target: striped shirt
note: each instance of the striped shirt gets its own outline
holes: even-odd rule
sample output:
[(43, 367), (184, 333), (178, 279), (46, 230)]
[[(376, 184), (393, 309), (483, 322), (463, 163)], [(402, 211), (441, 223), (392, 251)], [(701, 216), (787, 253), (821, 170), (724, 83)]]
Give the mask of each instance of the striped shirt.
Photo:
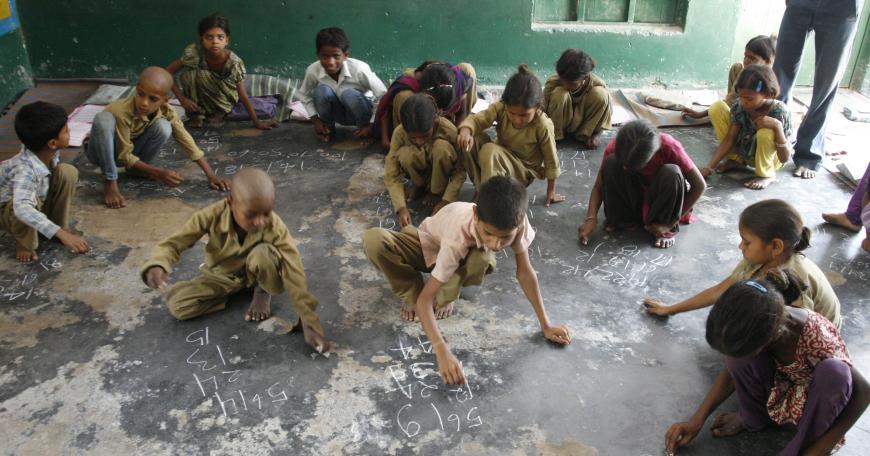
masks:
[(52, 161), (50, 170), (32, 151), (22, 147), (22, 151), (18, 154), (0, 164), (0, 204), (6, 205), (11, 199), (15, 216), (22, 222), (35, 229), (41, 234), (48, 238), (53, 238), (60, 228), (38, 209), (46, 198), (49, 189), (51, 170), (55, 168), (59, 160), (57, 154)]

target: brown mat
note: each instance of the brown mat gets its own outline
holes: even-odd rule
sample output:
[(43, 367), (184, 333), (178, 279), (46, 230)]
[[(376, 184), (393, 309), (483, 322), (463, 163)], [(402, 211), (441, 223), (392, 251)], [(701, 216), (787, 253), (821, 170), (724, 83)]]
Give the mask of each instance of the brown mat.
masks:
[(611, 92), (614, 103), (620, 106), (636, 119), (645, 119), (649, 121), (654, 125), (658, 127), (668, 127), (693, 126), (709, 124), (710, 122), (708, 118), (696, 119), (684, 117), (680, 111), (667, 110), (647, 105), (639, 98), (640, 92), (629, 92), (621, 90), (617, 90)]
[[(45, 101), (60, 105), (70, 113), (80, 104), (90, 96), (99, 85), (99, 83), (91, 82), (42, 82), (27, 91), (0, 120), (0, 162), (18, 153), (21, 145), (14, 132), (14, 118), (21, 106), (37, 101)], [(78, 149), (70, 149), (64, 154), (64, 161), (67, 161), (68, 155), (77, 153)]]

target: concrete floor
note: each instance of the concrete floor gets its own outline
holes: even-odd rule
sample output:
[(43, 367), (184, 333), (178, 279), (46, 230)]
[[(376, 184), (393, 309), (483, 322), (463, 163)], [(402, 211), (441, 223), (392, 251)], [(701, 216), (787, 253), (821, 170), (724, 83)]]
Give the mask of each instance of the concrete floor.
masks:
[[(575, 235), (602, 154), (568, 141), (559, 146), (564, 172), (557, 185), (568, 201), (546, 208), (543, 181), (530, 186), (530, 221), (539, 230), (531, 251), (552, 321), (570, 325), (575, 343), (560, 349), (543, 340), (532, 310), (516, 284), (511, 254), (500, 254), (498, 270), (481, 287), (464, 290), (456, 315), (440, 324), (471, 380), (466, 389), (450, 390), (440, 383), (420, 327), (399, 320), (399, 303), (362, 253), (360, 235), (371, 226), (396, 227), (382, 182), (383, 156), (373, 148), (360, 148), (346, 130), (331, 146), (318, 145), (308, 125), (290, 123), (268, 132), (230, 126), (196, 135), (219, 174), (231, 175), (244, 165), (267, 168), (278, 186), (277, 210), (299, 242), (311, 289), (320, 301), (319, 313), (335, 347), (330, 357), (314, 356), (297, 333), (283, 335), (286, 321), (294, 319), (287, 295), (275, 300), (276, 318), (258, 324), (242, 321), (248, 296), (238, 296), (224, 312), (187, 322), (176, 322), (165, 310), (161, 296), (142, 285), (137, 273), (154, 244), (180, 226), (192, 211), (223, 196), (206, 188), (204, 180), (173, 143), (159, 159), (164, 165), (183, 167), (186, 183), (172, 190), (136, 178), (121, 178), (129, 207), (112, 212), (100, 206), (98, 174), (80, 159), (81, 179), (73, 218), (94, 251), (75, 257), (53, 243), (44, 243), (39, 264), (17, 265), (11, 257), (12, 240), (3, 237), (0, 271), (0, 452), (8, 454), (280, 454), (663, 455), (663, 435), (671, 423), (687, 419), (722, 367), (721, 358), (703, 342), (704, 310), (662, 320), (645, 315), (638, 301), (647, 295), (675, 302), (723, 279), (740, 259), (736, 221), (741, 208), (760, 199), (778, 197), (794, 202), (815, 234), (807, 255), (829, 274), (843, 305), (844, 335), (857, 366), (870, 375), (870, 339), (866, 334), (870, 258), (859, 249), (861, 237), (821, 224), (820, 212), (844, 209), (850, 193), (826, 172), (810, 183), (790, 177), (791, 164), (768, 190), (757, 192), (740, 187), (741, 176), (714, 177), (697, 208), (698, 222), (681, 230), (675, 249), (652, 249), (649, 238), (640, 232), (600, 233), (584, 248)], [(680, 455), (773, 455), (791, 437), (788, 428), (715, 440), (706, 429)], [(697, 163), (707, 162), (715, 146), (711, 128), (667, 130), (681, 140)], [(866, 415), (850, 433), (841, 455), (870, 455), (870, 418)], [(203, 256), (201, 244), (187, 253), (170, 279), (178, 281), (194, 276)], [(467, 200), (473, 191), (467, 182), (462, 197)]]

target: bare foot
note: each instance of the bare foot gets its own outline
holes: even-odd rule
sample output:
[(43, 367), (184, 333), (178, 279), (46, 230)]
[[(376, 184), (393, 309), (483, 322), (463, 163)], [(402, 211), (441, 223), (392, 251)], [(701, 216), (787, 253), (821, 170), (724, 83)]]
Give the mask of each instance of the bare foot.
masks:
[(107, 207), (115, 209), (118, 208), (125, 207), (126, 203), (124, 198), (121, 194), (116, 180), (111, 181), (105, 181), (104, 186), (104, 201)]
[(331, 134), (316, 133), (316, 135), (320, 141), (324, 143), (328, 143), (330, 142), (332, 138)]
[(586, 142), (585, 144), (586, 148), (591, 149), (596, 149), (600, 146), (600, 141), (598, 135), (594, 135), (590, 137), (589, 137)]
[(245, 315), (245, 320), (248, 321), (257, 321), (256, 322), (268, 319), (271, 315), (271, 295), (261, 288), (262, 287), (257, 286), (254, 291), (250, 306)]
[(729, 172), (733, 170), (744, 170), (748, 167), (740, 163), (733, 160), (727, 160), (717, 165), (715, 169), (717, 173), (722, 174)]
[(870, 253), (870, 238), (866, 238), (866, 239), (862, 241), (862, 247), (866, 252)]
[(330, 347), (329, 341), (323, 336), (318, 333), (307, 324), (303, 323), (302, 327), (305, 341), (310, 346), (316, 351), (321, 354), (329, 351)]
[(35, 251), (29, 249), (22, 246), (16, 242), (16, 257), (20, 262), (24, 263), (28, 263), (32, 261), (38, 261), (39, 257)]
[(792, 174), (796, 177), (800, 177), (804, 179), (813, 179), (816, 175), (816, 171), (810, 169), (803, 166), (799, 166)]
[(424, 190), (424, 187), (418, 186), (412, 182), (409, 190), (406, 194), (406, 204), (419, 198)]
[(846, 229), (855, 232), (859, 232), (861, 229), (861, 227), (853, 224), (846, 215), (845, 213), (823, 213), (822, 218), (828, 223), (845, 228)]
[(673, 247), (675, 244), (675, 238), (671, 237), (657, 237), (654, 243), (654, 247), (659, 248), (665, 249)]
[(208, 118), (208, 123), (210, 127), (218, 128), (222, 127), (225, 123), (225, 116), (222, 114), (216, 114)]
[(757, 177), (748, 180), (744, 182), (743, 186), (748, 189), (759, 190), (763, 189), (769, 186), (772, 182), (776, 181), (774, 177)]
[(423, 205), (428, 207), (432, 207), (441, 201), (441, 195), (437, 195), (430, 192), (427, 192), (424, 196), (422, 201)]
[(187, 128), (198, 129), (203, 127), (204, 121), (202, 117), (201, 116), (197, 116), (195, 117), (191, 117), (188, 121), (186, 125)]
[(414, 309), (412, 308), (408, 308), (402, 307), (400, 311), (401, 317), (405, 320), (411, 322), (415, 321), (416, 317), (416, 313)]
[(454, 304), (455, 303), (451, 302), (447, 304), (440, 307), (434, 307), (435, 315), (437, 320), (445, 319), (451, 316), (454, 312)]
[(729, 412), (718, 415), (714, 420), (711, 426), (711, 431), (715, 437), (729, 437), (741, 433), (746, 429), (737, 412)]

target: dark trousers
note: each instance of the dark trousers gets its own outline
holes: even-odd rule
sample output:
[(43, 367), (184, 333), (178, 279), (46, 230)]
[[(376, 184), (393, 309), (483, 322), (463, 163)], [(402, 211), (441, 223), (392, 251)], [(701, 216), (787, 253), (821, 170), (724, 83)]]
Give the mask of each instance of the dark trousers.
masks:
[(627, 172), (613, 154), (605, 160), (602, 178), (602, 193), (607, 224), (614, 227), (623, 227), (633, 225), (648, 225), (652, 224), (672, 226), (677, 229), (682, 210), (687, 187), (685, 178), (677, 165), (669, 164), (662, 166), (648, 187), (640, 175)]
[(825, 129), (828, 115), (849, 59), (851, 45), (855, 34), (860, 0), (789, 0), (780, 26), (773, 68), (781, 88), (780, 99), (788, 104), (799, 69), (805, 43), (810, 31), (815, 32), (815, 69), (811, 104), (797, 133), (794, 160), (796, 165), (818, 170), (825, 151)]

